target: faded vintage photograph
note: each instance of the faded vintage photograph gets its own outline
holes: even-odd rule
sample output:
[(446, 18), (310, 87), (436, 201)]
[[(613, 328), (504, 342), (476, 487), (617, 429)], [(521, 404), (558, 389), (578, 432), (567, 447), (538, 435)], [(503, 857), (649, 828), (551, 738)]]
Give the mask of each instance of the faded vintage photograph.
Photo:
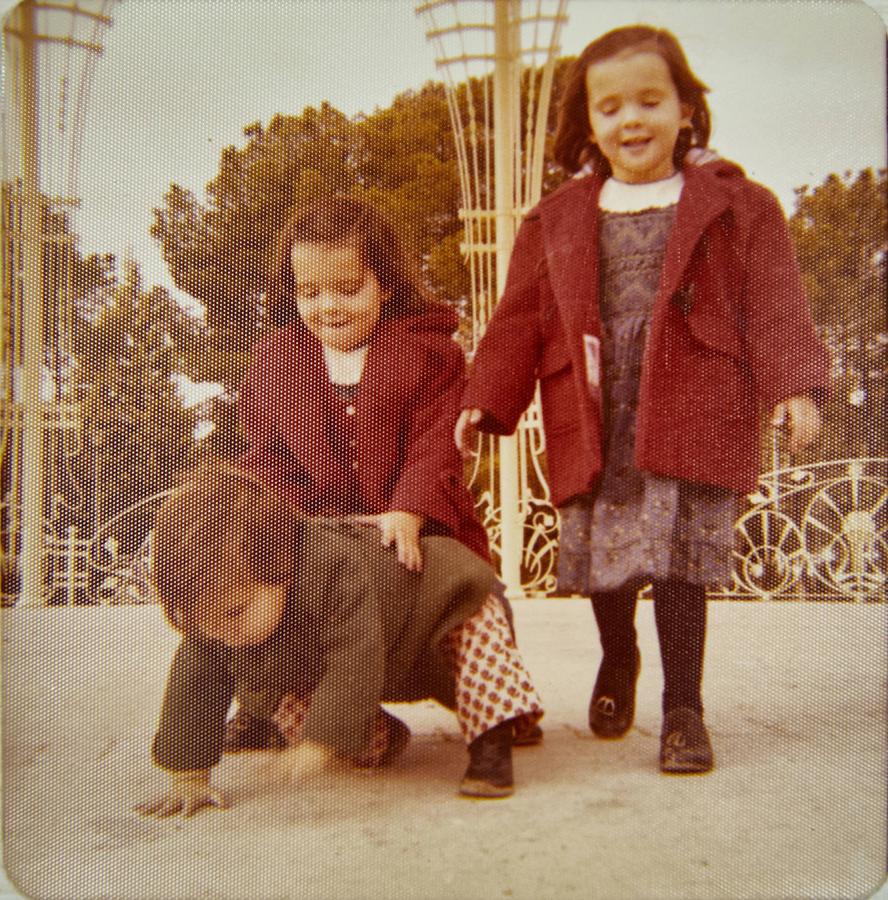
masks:
[(888, 186), (886, 116), (886, 2), (837, 0), (5, 0), (2, 13), (2, 339), (0, 343), (0, 636), (2, 640), (2, 898), (153, 900), (452, 900), (599, 898), (784, 900), (883, 896), (888, 850), (888, 597)]

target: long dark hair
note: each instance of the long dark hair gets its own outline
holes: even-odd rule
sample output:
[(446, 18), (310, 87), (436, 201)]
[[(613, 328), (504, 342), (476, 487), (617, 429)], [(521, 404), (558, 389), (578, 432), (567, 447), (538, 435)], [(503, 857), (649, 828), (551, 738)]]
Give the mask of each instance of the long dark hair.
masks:
[(270, 324), (282, 325), (299, 320), (295, 302), (296, 292), (291, 259), (292, 246), (296, 243), (347, 244), (355, 247), (363, 263), (375, 276), (381, 288), (390, 297), (382, 307), (382, 319), (419, 312), (431, 304), (415, 266), (405, 253), (402, 243), (393, 226), (379, 210), (364, 200), (343, 196), (329, 196), (295, 208), (280, 230), (272, 251), (266, 288), (266, 305)]
[(613, 57), (628, 50), (656, 52), (667, 65), (681, 102), (692, 107), (691, 128), (680, 130), (674, 154), (674, 164), (680, 169), (687, 151), (693, 146), (707, 147), (711, 129), (710, 113), (706, 99), (708, 87), (692, 72), (679, 42), (669, 31), (646, 25), (633, 25), (612, 30), (589, 44), (575, 61), (569, 71), (560, 101), (553, 151), (556, 161), (571, 174), (591, 163), (594, 171), (603, 176), (611, 175), (610, 165), (597, 146), (590, 141), (591, 127), (589, 122), (586, 74), (590, 65)]

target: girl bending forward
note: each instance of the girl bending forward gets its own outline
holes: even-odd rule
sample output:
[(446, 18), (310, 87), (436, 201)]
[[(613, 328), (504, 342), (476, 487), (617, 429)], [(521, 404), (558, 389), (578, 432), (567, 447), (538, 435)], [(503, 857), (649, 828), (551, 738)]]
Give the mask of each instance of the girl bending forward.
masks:
[[(350, 197), (324, 197), (294, 209), (280, 230), (271, 260), (266, 300), (273, 329), (256, 344), (238, 396), (239, 418), (249, 447), (240, 464), (309, 515), (355, 515), (376, 526), (383, 545), (391, 546), (402, 564), (413, 572), (422, 568), (422, 536), (447, 534), (488, 560), (487, 534), (475, 514), (473, 498), (464, 483), (462, 460), (451, 439), (466, 379), (463, 352), (453, 338), (458, 319), (450, 308), (429, 301), (392, 225), (373, 205)], [(252, 710), (247, 697), (225, 734), (227, 751), (280, 746), (282, 739), (275, 728)], [(519, 735), (519, 743), (541, 740), (539, 728)]]

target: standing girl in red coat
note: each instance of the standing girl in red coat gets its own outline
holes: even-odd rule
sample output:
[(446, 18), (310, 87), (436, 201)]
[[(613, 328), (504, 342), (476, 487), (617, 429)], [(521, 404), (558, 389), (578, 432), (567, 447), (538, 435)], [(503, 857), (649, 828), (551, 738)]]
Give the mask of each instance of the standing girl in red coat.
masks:
[(634, 624), (637, 591), (651, 582), (664, 677), (660, 765), (663, 772), (705, 772), (713, 767), (713, 753), (703, 718), (701, 687), (706, 623), (706, 586), (729, 581), (736, 499), (756, 486), (760, 407), (772, 411), (772, 423), (788, 425), (790, 451), (796, 452), (816, 437), (821, 421), (811, 394), (826, 387), (829, 359), (815, 333), (782, 212), (773, 196), (725, 161), (699, 162), (711, 132), (705, 85), (695, 78), (674, 35), (646, 25), (612, 30), (588, 46), (571, 69), (560, 107), (554, 156), (569, 173), (583, 173), (543, 200), (526, 218), (516, 239), (506, 289), (477, 352), (455, 434), (458, 447), (468, 449), (476, 429), (510, 434), (539, 382), (551, 493), (561, 515), (560, 589), (590, 595), (604, 653), (589, 705), (589, 726), (599, 737), (620, 738), (632, 725), (640, 660)]
[[(274, 328), (253, 349), (248, 370), (239, 390), (237, 411), (249, 447), (239, 465), (309, 515), (348, 516), (379, 529), (382, 545), (391, 547), (404, 567), (418, 573), (422, 567), (420, 536), (443, 535), (456, 538), (484, 559), (488, 559), (487, 534), (475, 514), (473, 498), (464, 483), (462, 459), (451, 438), (465, 381), (464, 355), (453, 336), (458, 324), (452, 309), (428, 301), (391, 225), (373, 206), (355, 199), (332, 196), (296, 209), (282, 227), (273, 254), (265, 302)], [(250, 697), (240, 697), (243, 712), (228, 724), (226, 750), (279, 746), (282, 740), (272, 724), (249, 715)], [(383, 712), (392, 752), (406, 744), (407, 727)], [(525, 728), (524, 742), (540, 738), (533, 718), (508, 727)], [(382, 751), (384, 761), (394, 753)]]

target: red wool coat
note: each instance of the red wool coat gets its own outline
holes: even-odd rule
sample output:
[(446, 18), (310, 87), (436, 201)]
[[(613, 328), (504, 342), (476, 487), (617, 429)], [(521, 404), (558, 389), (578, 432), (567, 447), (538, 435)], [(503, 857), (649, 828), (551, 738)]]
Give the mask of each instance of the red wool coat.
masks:
[[(730, 163), (719, 161), (703, 166), (688, 166), (667, 247), (641, 372), (634, 457), (638, 469), (747, 493), (755, 487), (758, 473), (758, 415), (783, 400), (827, 385), (829, 362), (827, 351), (815, 332), (785, 220), (776, 198)], [(462, 407), (483, 410), (482, 428), (495, 433), (512, 433), (539, 380), (550, 489), (556, 506), (593, 489), (602, 467), (601, 390), (590, 380), (587, 347), (601, 337), (599, 301), (598, 197), (603, 181), (591, 176), (567, 183), (540, 202), (522, 224), (514, 246), (506, 288), (477, 351)]]
[(258, 341), (238, 395), (238, 414), (249, 448), (239, 463), (310, 514), (380, 513), (397, 509), (419, 514), (427, 520), (423, 532), (452, 535), (487, 560), (488, 546), (486, 532), (474, 514), (474, 501), (464, 482), (462, 459), (452, 440), (453, 429), (466, 376), (463, 352), (452, 336), (458, 324), (454, 312), (444, 308), (380, 322), (371, 341), (360, 386), (353, 403), (344, 402), (329, 382), (321, 344), (298, 322), (274, 331)]

